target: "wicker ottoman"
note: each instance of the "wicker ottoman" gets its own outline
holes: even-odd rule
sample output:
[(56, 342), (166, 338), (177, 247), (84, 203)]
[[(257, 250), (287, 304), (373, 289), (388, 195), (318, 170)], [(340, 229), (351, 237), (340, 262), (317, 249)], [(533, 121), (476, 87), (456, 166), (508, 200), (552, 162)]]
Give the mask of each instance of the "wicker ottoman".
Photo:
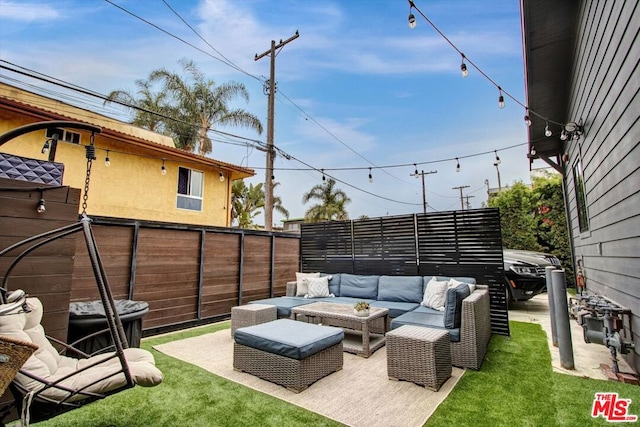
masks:
[(277, 309), (275, 305), (255, 304), (249, 304), (247, 305), (237, 306), (231, 308), (231, 336), (233, 337), (234, 333), (237, 328), (255, 325), (272, 321), (277, 319)]
[(448, 331), (439, 329), (409, 325), (405, 325), (386, 333), (387, 365), (389, 379), (410, 381), (430, 389), (437, 391), (452, 374), (450, 340)]
[(343, 367), (343, 349), (342, 342), (344, 335), (343, 329), (300, 322), (289, 319), (281, 319), (236, 330), (234, 343), (233, 366), (234, 370), (247, 372), (260, 378), (283, 386), (296, 393), (305, 389), (311, 384)]

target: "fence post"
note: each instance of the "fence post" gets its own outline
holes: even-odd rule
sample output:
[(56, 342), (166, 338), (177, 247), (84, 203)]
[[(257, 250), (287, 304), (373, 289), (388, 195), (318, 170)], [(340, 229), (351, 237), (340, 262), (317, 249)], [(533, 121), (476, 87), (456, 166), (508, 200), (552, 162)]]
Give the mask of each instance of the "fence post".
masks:
[(552, 281), (554, 302), (555, 316), (557, 330), (559, 351), (561, 367), (570, 370), (575, 370), (573, 355), (572, 338), (571, 339), (570, 323), (566, 290), (565, 275), (564, 270), (554, 270), (552, 273)]
[(546, 284), (550, 316), (551, 329), (552, 333), (552, 342), (554, 347), (558, 347), (558, 343), (556, 321), (554, 294), (552, 274), (556, 267), (550, 266), (545, 267), (546, 280)]

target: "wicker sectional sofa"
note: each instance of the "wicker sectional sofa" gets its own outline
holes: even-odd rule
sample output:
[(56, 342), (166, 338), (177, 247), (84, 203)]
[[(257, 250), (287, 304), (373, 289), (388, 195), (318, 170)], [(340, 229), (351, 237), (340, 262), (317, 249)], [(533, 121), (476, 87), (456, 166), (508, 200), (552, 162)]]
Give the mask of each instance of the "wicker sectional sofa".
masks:
[[(483, 360), (491, 333), (489, 294), (488, 286), (475, 284), (475, 279), (466, 277), (449, 278), (436, 276), (408, 276), (356, 275), (343, 273), (329, 275), (328, 284), (331, 297), (307, 298), (298, 288), (298, 281), (287, 282), (286, 296), (258, 300), (251, 303), (276, 305), (278, 318), (289, 318), (293, 307), (318, 301), (325, 301), (352, 305), (358, 301), (368, 301), (371, 306), (389, 309), (389, 323), (375, 326), (382, 332), (405, 325), (411, 325), (447, 330), (451, 339), (451, 355), (452, 365), (465, 368), (479, 369)], [(424, 305), (427, 289), (440, 282), (453, 280), (446, 290), (446, 300), (442, 311)]]

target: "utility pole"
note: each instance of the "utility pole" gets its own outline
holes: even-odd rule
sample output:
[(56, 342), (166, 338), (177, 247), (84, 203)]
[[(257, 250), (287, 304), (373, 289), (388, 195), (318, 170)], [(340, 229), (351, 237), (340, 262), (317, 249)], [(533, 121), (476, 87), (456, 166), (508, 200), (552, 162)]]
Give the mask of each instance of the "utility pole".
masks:
[(467, 195), (465, 196), (466, 202), (466, 206), (467, 210), (471, 209), (471, 205), (470, 204), (469, 199), (475, 197), (474, 195)]
[(273, 224), (273, 167), (275, 155), (274, 144), (274, 104), (276, 88), (275, 79), (275, 66), (276, 50), (282, 48), (283, 46), (299, 37), (298, 30), (295, 35), (284, 41), (280, 40), (278, 44), (273, 40), (271, 42), (271, 48), (260, 55), (256, 54), (254, 60), (256, 61), (268, 55), (270, 56), (270, 77), (268, 83), (265, 81), (265, 91), (268, 94), (267, 129), (266, 170), (265, 175), (265, 229), (271, 232)]
[(423, 170), (419, 173), (418, 173), (416, 168), (416, 171), (412, 174), (409, 175), (412, 176), (416, 177), (421, 176), (422, 180), (422, 189), (423, 209), (423, 213), (427, 213), (426, 191), (425, 186), (425, 175), (437, 173), (437, 169), (436, 171), (432, 171), (426, 172)]
[(469, 185), (465, 185), (467, 186), (463, 186), (453, 187), (454, 190), (459, 189), (460, 191), (460, 196), (461, 210), (464, 210), (464, 200), (462, 190), (465, 188), (469, 188)]

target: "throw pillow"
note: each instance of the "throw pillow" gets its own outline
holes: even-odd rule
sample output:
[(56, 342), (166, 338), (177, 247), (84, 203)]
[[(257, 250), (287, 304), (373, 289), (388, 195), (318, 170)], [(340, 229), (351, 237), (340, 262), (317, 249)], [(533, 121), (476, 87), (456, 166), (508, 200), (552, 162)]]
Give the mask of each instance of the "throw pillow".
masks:
[(475, 284), (465, 283), (467, 282), (461, 282), (453, 278), (449, 280), (449, 287), (452, 288), (456, 287), (461, 284), (467, 284), (469, 287), (470, 293), (473, 293), (476, 287)]
[(307, 284), (303, 283), (303, 279), (309, 277), (316, 278), (320, 277), (320, 272), (312, 273), (306, 273), (296, 272), (296, 280), (297, 284), (296, 287), (296, 296), (305, 296), (308, 292)]
[(426, 307), (432, 308), (436, 310), (443, 311), (445, 310), (446, 293), (449, 285), (449, 281), (438, 281), (435, 277), (431, 277), (433, 278), (428, 282), (424, 292), (423, 300), (421, 304)]
[(316, 278), (308, 277), (303, 279), (308, 289), (308, 292), (305, 296), (305, 298), (334, 297), (334, 295), (329, 292), (329, 281), (332, 276), (325, 276)]

